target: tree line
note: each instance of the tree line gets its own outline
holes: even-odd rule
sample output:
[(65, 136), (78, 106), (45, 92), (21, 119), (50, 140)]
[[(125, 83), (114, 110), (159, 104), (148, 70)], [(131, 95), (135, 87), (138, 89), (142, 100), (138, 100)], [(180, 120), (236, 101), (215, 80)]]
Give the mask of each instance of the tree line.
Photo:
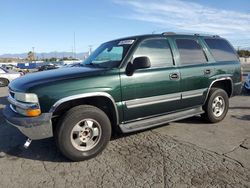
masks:
[(250, 51), (248, 50), (238, 50), (237, 52), (240, 57), (250, 57)]

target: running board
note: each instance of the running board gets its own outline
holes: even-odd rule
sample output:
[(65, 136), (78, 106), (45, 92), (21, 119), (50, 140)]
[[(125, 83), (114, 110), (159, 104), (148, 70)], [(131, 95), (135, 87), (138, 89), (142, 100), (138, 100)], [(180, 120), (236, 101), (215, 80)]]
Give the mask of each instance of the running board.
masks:
[(120, 124), (119, 126), (121, 130), (123, 133), (127, 133), (137, 131), (146, 129), (161, 125), (167, 123), (187, 118), (204, 113), (204, 112), (201, 106), (200, 107), (189, 109), (187, 110), (174, 113), (161, 116), (154, 117), (149, 119), (146, 119), (129, 123)]

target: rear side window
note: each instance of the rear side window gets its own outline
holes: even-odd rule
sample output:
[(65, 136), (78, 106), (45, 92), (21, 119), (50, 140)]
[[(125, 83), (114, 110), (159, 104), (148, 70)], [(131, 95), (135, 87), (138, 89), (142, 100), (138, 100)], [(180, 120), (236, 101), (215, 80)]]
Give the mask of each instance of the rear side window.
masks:
[(182, 65), (199, 64), (205, 63), (207, 61), (204, 53), (203, 50), (196, 40), (190, 39), (176, 39), (177, 48), (178, 48), (180, 56), (180, 61)]
[(134, 58), (143, 56), (147, 56), (150, 59), (151, 63), (151, 67), (158, 67), (169, 66), (173, 66), (173, 60), (172, 55), (169, 44), (167, 39), (149, 39), (142, 42), (137, 49), (134, 55)]
[(210, 49), (211, 52), (216, 61), (237, 61), (238, 59), (234, 49), (232, 47), (226, 40), (222, 39), (205, 39), (205, 41)]

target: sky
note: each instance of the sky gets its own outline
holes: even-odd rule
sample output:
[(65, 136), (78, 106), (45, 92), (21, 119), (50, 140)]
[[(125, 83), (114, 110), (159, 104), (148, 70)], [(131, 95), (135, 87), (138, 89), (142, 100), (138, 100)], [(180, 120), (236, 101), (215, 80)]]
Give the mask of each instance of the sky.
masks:
[(171, 31), (179, 33), (202, 33), (219, 35), (228, 39), (237, 48), (243, 48), (250, 47), (250, 1), (248, 0), (181, 0), (92, 0), (90, 1), (78, 0), (0, 0), (0, 54), (13, 53), (25, 53), (29, 51), (34, 47), (36, 52), (41, 52), (64, 51), (71, 52), (74, 45), (74, 32), (76, 52), (87, 52), (90, 44), (95, 48), (105, 41), (127, 36), (143, 34), (157, 33), (161, 33), (165, 31)]

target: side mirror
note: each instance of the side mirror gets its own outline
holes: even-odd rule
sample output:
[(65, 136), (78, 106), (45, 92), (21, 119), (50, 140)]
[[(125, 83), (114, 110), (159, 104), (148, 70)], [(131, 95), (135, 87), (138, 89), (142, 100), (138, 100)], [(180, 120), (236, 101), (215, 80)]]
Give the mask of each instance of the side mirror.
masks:
[(148, 68), (151, 66), (150, 60), (149, 58), (145, 56), (140, 56), (142, 57), (138, 57), (134, 59), (133, 64), (133, 68), (134, 70)]

